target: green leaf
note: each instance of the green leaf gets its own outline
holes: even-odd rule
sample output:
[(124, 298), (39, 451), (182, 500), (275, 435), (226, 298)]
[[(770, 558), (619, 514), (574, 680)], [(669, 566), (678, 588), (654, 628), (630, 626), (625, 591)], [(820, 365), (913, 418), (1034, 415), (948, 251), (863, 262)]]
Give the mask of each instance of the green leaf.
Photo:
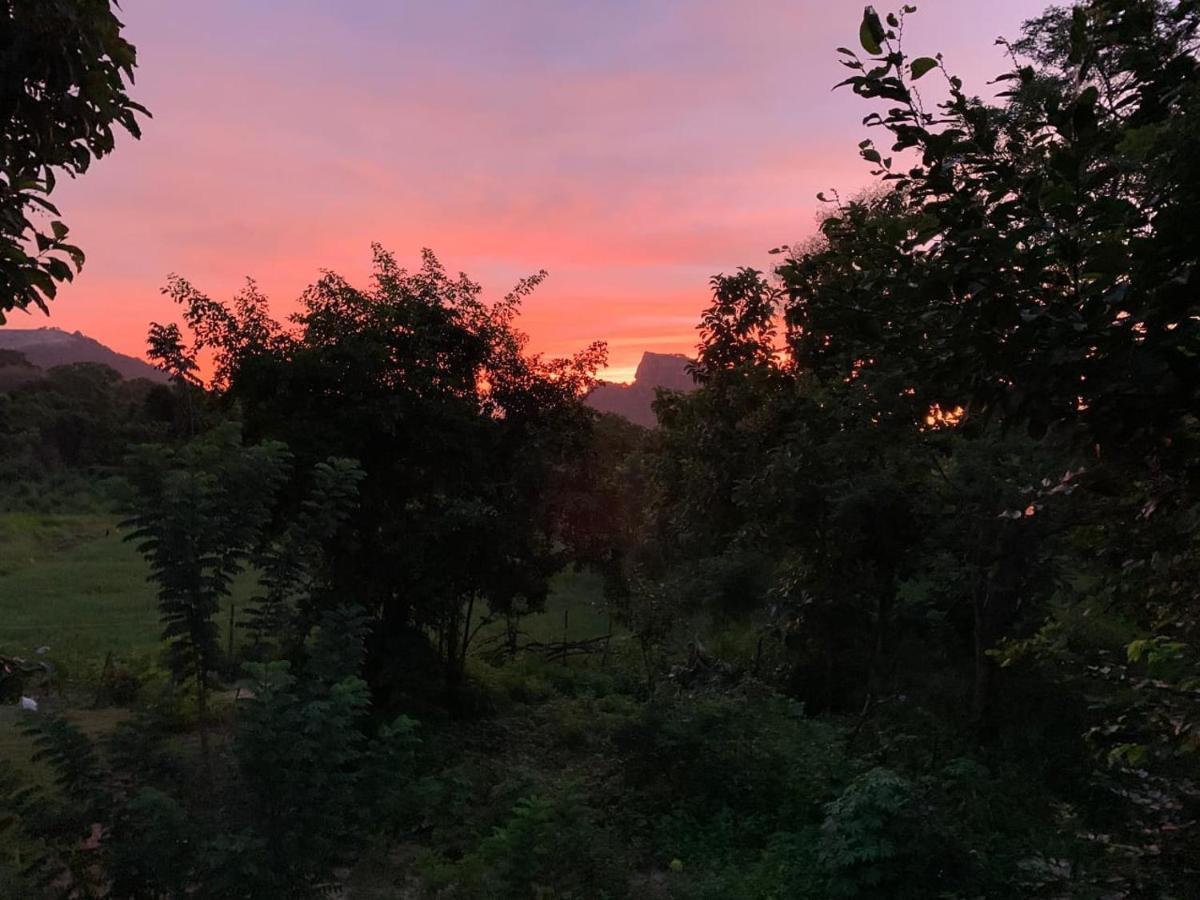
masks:
[(82, 270), (85, 262), (85, 255), (82, 250), (75, 246), (64, 244), (60, 249), (66, 252), (72, 258), (77, 270)]
[(860, 27), (860, 42), (863, 48), (869, 53), (876, 55), (882, 53), (882, 42), (886, 36), (879, 18), (872, 7), (868, 6), (865, 11), (862, 23)]
[(1108, 753), (1108, 761), (1110, 765), (1125, 765), (1131, 767), (1136, 767), (1146, 758), (1148, 750), (1145, 746), (1133, 743), (1124, 743), (1116, 746)]
[(929, 57), (921, 57), (914, 60), (911, 64), (911, 71), (913, 80), (919, 79), (931, 70), (937, 67), (938, 64), (936, 59)]

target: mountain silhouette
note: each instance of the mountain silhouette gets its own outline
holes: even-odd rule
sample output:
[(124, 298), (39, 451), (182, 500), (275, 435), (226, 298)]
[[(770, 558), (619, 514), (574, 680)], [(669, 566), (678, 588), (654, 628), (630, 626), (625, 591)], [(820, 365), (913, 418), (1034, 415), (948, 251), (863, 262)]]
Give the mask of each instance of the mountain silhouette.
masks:
[(143, 360), (117, 352), (80, 332), (67, 332), (54, 326), (32, 329), (0, 328), (0, 350), (16, 351), (25, 357), (28, 363), (44, 371), (55, 366), (86, 362), (106, 364), (126, 379), (143, 378), (164, 383), (169, 379), (166, 374)]
[(619, 415), (635, 423), (648, 427), (654, 427), (658, 424), (652, 408), (657, 388), (675, 391), (688, 392), (695, 389), (695, 383), (687, 369), (692, 360), (681, 354), (664, 354), (645, 352), (642, 357), (636, 370), (634, 380), (631, 384), (602, 382), (587, 396), (586, 403), (596, 410)]

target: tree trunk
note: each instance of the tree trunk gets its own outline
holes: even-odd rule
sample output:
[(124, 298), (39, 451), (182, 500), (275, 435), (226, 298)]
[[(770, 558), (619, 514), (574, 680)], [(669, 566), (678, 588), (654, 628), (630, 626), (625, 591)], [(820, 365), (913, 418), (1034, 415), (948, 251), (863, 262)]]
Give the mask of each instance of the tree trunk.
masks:
[(974, 662), (972, 708), (974, 724), (980, 728), (985, 728), (990, 718), (992, 662), (987, 654), (991, 647), (989, 619), (989, 607), (990, 591), (986, 583), (976, 587), (973, 600), (973, 640)]
[(201, 663), (201, 670), (198, 674), (197, 681), (197, 704), (199, 720), (201, 752), (204, 766), (207, 773), (211, 774), (211, 758), (208, 726), (208, 690), (206, 673), (203, 672), (203, 664)]
[(460, 679), (465, 670), (465, 665), (469, 644), (471, 640), (471, 626), (475, 601), (475, 594), (473, 591), (469, 597), (465, 620), (463, 627), (461, 645), (459, 649), (458, 669)]

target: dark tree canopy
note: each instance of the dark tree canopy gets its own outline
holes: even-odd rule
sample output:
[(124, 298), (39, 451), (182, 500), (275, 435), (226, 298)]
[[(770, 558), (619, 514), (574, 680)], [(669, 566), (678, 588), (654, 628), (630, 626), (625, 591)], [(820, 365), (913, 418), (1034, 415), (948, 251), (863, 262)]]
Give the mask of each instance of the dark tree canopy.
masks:
[[(713, 301), (700, 323), (699, 391), (659, 401), (660, 429), (643, 452), (646, 506), (612, 536), (630, 608), (749, 623), (761, 630), (755, 663), (813, 709), (870, 717), (880, 703), (912, 703), (898, 723), (879, 711), (880, 727), (906, 733), (932, 708), (953, 709), (960, 734), (1045, 760), (1049, 771), (1087, 773), (1048, 786), (1130, 843), (1121, 862), (1094, 862), (1098, 881), (1118, 871), (1134, 897), (1156, 883), (1180, 891), (1194, 875), (1197, 754), (1196, 558), (1200, 397), (1199, 193), (1200, 3), (1091, 0), (1029, 22), (988, 101), (970, 95), (937, 55), (910, 54), (912, 7), (887, 16), (868, 7), (858, 36), (862, 51), (839, 50), (852, 92), (873, 103), (860, 151), (878, 183), (860, 198), (832, 203), (817, 239), (786, 254), (770, 280), (749, 269), (713, 280)], [(1103, 820), (1116, 807), (1128, 818), (1128, 831)], [(775, 322), (784, 326), (784, 353), (772, 347)], [(1104, 844), (1085, 834), (1079, 845), (1105, 855)], [(1039, 728), (1042, 742), (1014, 749)], [(653, 616), (631, 627), (654, 634)]]
[(110, 0), (5, 0), (0, 3), (0, 325), (7, 311), (35, 306), (46, 312), (60, 282), (69, 281), (84, 262), (83, 252), (67, 242), (68, 230), (50, 199), (58, 175), (76, 176), (86, 172), (91, 162), (113, 151), (118, 128), (140, 137), (137, 114), (147, 112), (127, 95), (136, 62), (135, 48), (124, 39)]
[(179, 278), (168, 286), (195, 338), (194, 349), (213, 353), (215, 386), (240, 410), (249, 440), (282, 439), (305, 467), (335, 455), (359, 460), (365, 474), (359, 506), (351, 518), (350, 537), (329, 551), (330, 574), (323, 581), (336, 596), (353, 597), (384, 624), (378, 635), (415, 631), (432, 635), (453, 678), (460, 669), (482, 612), (500, 614), (520, 601), (536, 607), (545, 596), (547, 580), (565, 562), (554, 535), (553, 499), (545, 489), (553, 470), (567, 461), (591, 418), (580, 402), (604, 357), (603, 345), (594, 345), (572, 359), (545, 359), (526, 350), (526, 338), (514, 327), (520, 302), (545, 276), (527, 278), (497, 304), (483, 302), (480, 287), (465, 276), (451, 277), (428, 250), (418, 271), (401, 269), (392, 255), (376, 247), (373, 284), (360, 290), (331, 272), (305, 292), (288, 328), (275, 322), (253, 282), (229, 305), (210, 299)]

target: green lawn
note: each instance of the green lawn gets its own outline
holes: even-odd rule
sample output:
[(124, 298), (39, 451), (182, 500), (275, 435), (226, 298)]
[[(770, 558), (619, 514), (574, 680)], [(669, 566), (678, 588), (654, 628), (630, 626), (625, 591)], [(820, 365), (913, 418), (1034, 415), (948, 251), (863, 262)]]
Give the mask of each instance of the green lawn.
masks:
[(29, 656), (37, 646), (50, 646), (49, 655), (69, 665), (101, 661), (109, 651), (121, 657), (154, 649), (159, 632), (153, 587), (146, 581), (147, 567), (132, 545), (124, 541), (115, 516), (6, 513), (0, 515), (0, 651)]
[(524, 618), (520, 627), (531, 640), (549, 642), (565, 640), (574, 641), (597, 637), (609, 632), (609, 620), (602, 592), (602, 580), (592, 572), (563, 571), (553, 579), (545, 611)]

